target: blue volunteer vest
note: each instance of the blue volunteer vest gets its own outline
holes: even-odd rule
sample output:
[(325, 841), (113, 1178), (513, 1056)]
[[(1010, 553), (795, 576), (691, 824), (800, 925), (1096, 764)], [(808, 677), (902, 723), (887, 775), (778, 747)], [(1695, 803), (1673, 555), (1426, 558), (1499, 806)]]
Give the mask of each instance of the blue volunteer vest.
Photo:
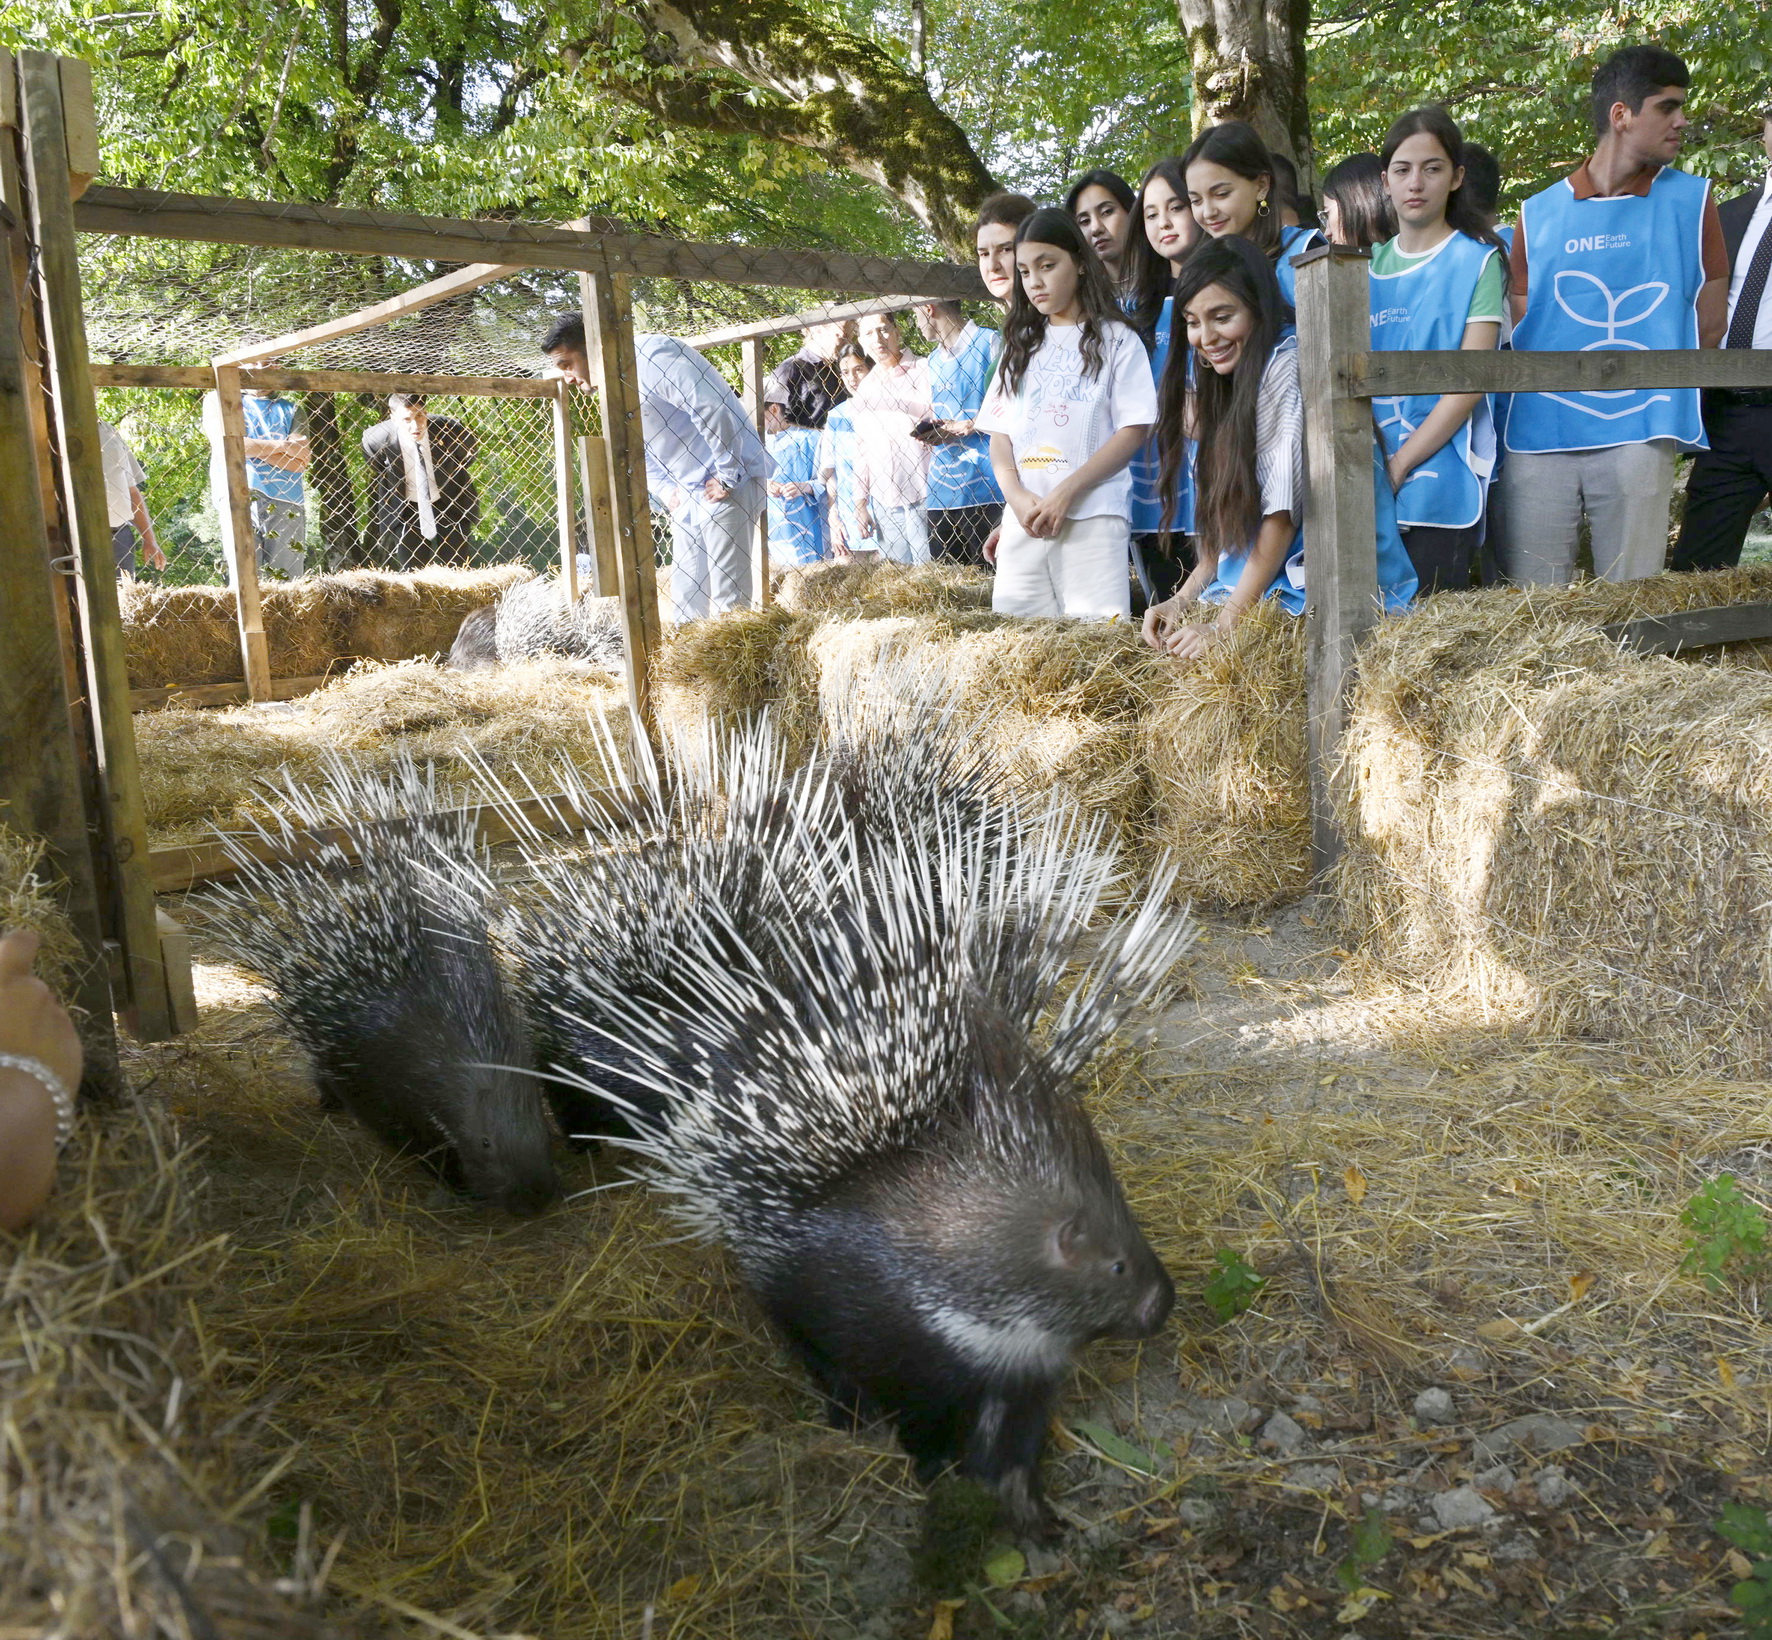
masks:
[[(1513, 333), (1515, 350), (1685, 349), (1698, 347), (1696, 301), (1704, 280), (1701, 239), (1709, 182), (1671, 167), (1662, 168), (1645, 194), (1577, 200), (1567, 179), (1525, 201), (1518, 230), (1526, 235), (1529, 307)], [(1697, 389), (1653, 390), (1514, 394), (1508, 417), (1507, 448), (1520, 454), (1599, 449), (1667, 437), (1688, 449), (1705, 448)]]
[[(1375, 438), (1372, 459), (1376, 521), (1377, 576), (1383, 609), (1388, 613), (1406, 609), (1418, 591), (1419, 581), (1398, 529), (1395, 500)], [(1301, 522), (1287, 556), (1263, 597), (1277, 597), (1288, 614), (1299, 616), (1305, 612), (1305, 531)], [(1213, 581), (1201, 595), (1202, 603), (1225, 603), (1235, 591), (1254, 542), (1236, 552), (1221, 553)], [(1288, 337), (1275, 348), (1296, 347), (1296, 340)]]
[(1275, 271), (1285, 303), (1296, 311), (1296, 271), (1291, 265), (1290, 258), (1326, 241), (1318, 230), (1301, 226), (1281, 228), (1281, 247), (1275, 263)]
[[(974, 331), (956, 355), (938, 343), (927, 358), (933, 417), (940, 420), (974, 420), (980, 412), (994, 371), (996, 332), (979, 329)], [(1004, 500), (990, 465), (988, 435), (976, 433), (959, 442), (934, 446), (930, 457), (925, 505), (929, 511), (981, 505), (1001, 506)]]
[[(1162, 503), (1159, 483), (1161, 463), (1155, 433), (1130, 463), (1131, 491), (1130, 529), (1132, 534), (1156, 534), (1162, 529)], [(1169, 527), (1175, 535), (1193, 532), (1193, 493), (1192, 442), (1178, 474), (1175, 506)], [(1160, 390), (1166, 363), (1170, 355), (1173, 320), (1173, 297), (1165, 298), (1154, 332), (1150, 361), (1153, 377)]]
[[(769, 496), (767, 504), (769, 552), (772, 562), (817, 563), (823, 555), (823, 514), (822, 495), (786, 497)], [(791, 428), (768, 436), (766, 443), (776, 465), (772, 480), (785, 483), (817, 483), (819, 433), (806, 428)]]
[[(1433, 253), (1392, 274), (1370, 276), (1370, 345), (1373, 350), (1454, 350), (1461, 347), (1469, 308), (1479, 280), (1495, 249), (1456, 231)], [(1398, 524), (1462, 528), (1478, 523), (1483, 514), (1487, 482), (1493, 471), (1496, 436), (1486, 396), (1451, 440), (1412, 473), (1395, 497)], [(1438, 394), (1374, 399), (1374, 410), (1386, 457), (1392, 456), (1438, 404)]]
[(859, 519), (856, 508), (855, 462), (857, 437), (851, 404), (846, 401), (832, 408), (826, 420), (826, 436), (829, 440), (829, 464), (835, 476), (835, 511), (848, 546), (853, 550), (861, 541)]

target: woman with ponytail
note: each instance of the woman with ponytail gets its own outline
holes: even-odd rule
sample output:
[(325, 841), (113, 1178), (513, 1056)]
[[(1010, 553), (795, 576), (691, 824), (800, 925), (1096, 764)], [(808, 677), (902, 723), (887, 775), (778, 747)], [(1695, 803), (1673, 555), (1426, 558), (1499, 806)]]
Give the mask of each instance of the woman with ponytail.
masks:
[(1229, 121), (1203, 130), (1183, 156), (1182, 167), (1194, 216), (1205, 233), (1212, 238), (1241, 237), (1256, 245), (1271, 260), (1286, 306), (1295, 307), (1295, 274), (1289, 259), (1324, 240), (1313, 228), (1287, 227), (1282, 223), (1272, 156), (1252, 127), (1242, 121)]

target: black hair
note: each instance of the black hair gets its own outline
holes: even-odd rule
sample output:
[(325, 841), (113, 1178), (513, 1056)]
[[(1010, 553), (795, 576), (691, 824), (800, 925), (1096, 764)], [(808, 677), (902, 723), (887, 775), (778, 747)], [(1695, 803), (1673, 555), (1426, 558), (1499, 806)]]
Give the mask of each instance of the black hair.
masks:
[(1467, 139), (1464, 144), (1464, 195), (1478, 212), (1487, 218), (1493, 217), (1498, 213), (1501, 173), (1498, 159), (1485, 145)]
[[(1240, 549), (1254, 538), (1262, 517), (1260, 485), (1256, 467), (1257, 410), (1263, 371), (1292, 314), (1281, 292), (1272, 261), (1263, 248), (1240, 236), (1228, 235), (1199, 245), (1180, 269), (1174, 294), (1178, 345), (1172, 343), (1159, 391), (1157, 434), (1160, 460), (1159, 483), (1165, 526), (1172, 515), (1189, 433), (1198, 441), (1195, 458), (1195, 525), (1202, 555)], [(1234, 370), (1226, 377), (1191, 357), (1193, 349), (1185, 343), (1184, 311), (1188, 303), (1211, 285), (1221, 285), (1248, 308), (1256, 320)], [(1193, 414), (1187, 415), (1190, 392)]]
[(941, 312), (948, 317), (957, 319), (964, 317), (964, 308), (962, 302), (957, 299), (930, 299), (917, 305), (929, 307)]
[(574, 311), (559, 315), (552, 323), (540, 342), (540, 350), (546, 355), (562, 349), (572, 349), (582, 353), (587, 350), (586, 332), (582, 312)]
[(388, 396), (387, 405), (390, 410), (403, 407), (421, 409), (425, 407), (426, 395), (419, 393), (393, 393)]
[[(1016, 232), (1016, 247), (1028, 242), (1051, 245), (1070, 256), (1078, 268), (1077, 299), (1082, 315), (1080, 345), (1084, 374), (1098, 377), (1104, 361), (1108, 324), (1123, 321), (1107, 272), (1067, 209), (1044, 206), (1025, 219)], [(1004, 344), (998, 376), (1005, 394), (1015, 394), (1029, 363), (1047, 335), (1047, 319), (1026, 296), (1017, 265), (1003, 329)]]
[[(1446, 110), (1439, 105), (1427, 105), (1415, 109), (1397, 119), (1386, 135), (1380, 153), (1381, 161), (1387, 169), (1397, 149), (1411, 136), (1422, 134), (1432, 137), (1442, 149), (1455, 171), (1464, 166), (1464, 145), (1461, 130)], [(1448, 195), (1445, 220), (1453, 229), (1492, 246), (1503, 253), (1505, 263), (1507, 248), (1485, 216), (1480, 213), (1467, 195), (1462, 184)]]
[(855, 358), (860, 360), (869, 371), (873, 368), (874, 362), (857, 340), (851, 339), (843, 342), (838, 348), (833, 358), (833, 363), (839, 364), (846, 358)]
[(1298, 169), (1290, 158), (1270, 149), (1269, 156), (1273, 171), (1276, 192), (1282, 205), (1289, 204), (1298, 217), (1301, 226), (1313, 229), (1320, 229), (1315, 200), (1301, 189)]
[(1384, 163), (1376, 153), (1353, 154), (1337, 163), (1323, 176), (1322, 189), (1325, 201), (1334, 200), (1339, 214), (1344, 244), (1363, 251), (1396, 235), (1398, 226), (1394, 208), (1384, 185)]
[(1081, 195), (1090, 187), (1099, 187), (1115, 198), (1124, 210), (1131, 212), (1135, 198), (1135, 192), (1131, 185), (1117, 173), (1105, 168), (1094, 168), (1085, 172), (1072, 183), (1064, 196), (1064, 209), (1074, 214)]
[(1127, 320), (1150, 346), (1163, 304), (1174, 286), (1174, 268), (1150, 241), (1144, 226), (1144, 195), (1153, 180), (1162, 179), (1184, 202), (1188, 194), (1180, 157), (1169, 156), (1154, 163), (1142, 177), (1133, 208), (1134, 217), (1122, 263), (1122, 287), (1131, 301)]
[[(1226, 121), (1202, 131), (1182, 156), (1183, 175), (1198, 161), (1215, 164), (1251, 181), (1267, 177), (1270, 197), (1277, 191), (1273, 157), (1252, 126), (1243, 121)], [(1276, 200), (1270, 200), (1270, 209), (1259, 211), (1245, 236), (1271, 257), (1277, 257), (1281, 248), (1282, 226)]]
[(1601, 138), (1609, 132), (1611, 108), (1620, 102), (1634, 114), (1640, 111), (1644, 102), (1665, 86), (1689, 87), (1690, 75), (1686, 62), (1674, 53), (1656, 45), (1634, 45), (1618, 49), (1600, 65), (1593, 76), (1591, 112), (1594, 131)]
[(1040, 208), (1035, 201), (1020, 193), (1004, 191), (989, 195), (978, 207), (974, 233), (988, 226), (1003, 226), (1018, 228), (1027, 217)]

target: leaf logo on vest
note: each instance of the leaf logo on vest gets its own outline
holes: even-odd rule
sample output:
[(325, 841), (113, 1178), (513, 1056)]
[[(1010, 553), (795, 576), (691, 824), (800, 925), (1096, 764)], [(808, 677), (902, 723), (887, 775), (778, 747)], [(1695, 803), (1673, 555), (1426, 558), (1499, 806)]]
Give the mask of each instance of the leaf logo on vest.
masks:
[[(1406, 399), (1402, 397), (1386, 397), (1373, 399), (1377, 428), (1381, 435), (1392, 426), (1399, 427), (1398, 449), (1416, 431), (1419, 424), (1411, 421), (1406, 412)], [(1422, 464), (1409, 474), (1402, 488), (1419, 480), (1430, 480), (1440, 476), (1437, 469)], [(1451, 449), (1450, 441), (1444, 448)]]
[[(1620, 333), (1649, 319), (1667, 298), (1672, 287), (1665, 281), (1646, 281), (1614, 294), (1605, 282), (1590, 272), (1578, 269), (1557, 271), (1552, 290), (1559, 309), (1574, 322), (1602, 333), (1579, 351), (1614, 350), (1646, 350), (1649, 344)], [(1642, 396), (1639, 390), (1592, 390), (1575, 397), (1554, 393), (1546, 396), (1606, 421), (1641, 412), (1654, 403), (1672, 403), (1670, 394), (1660, 393)], [(1607, 248), (1617, 242), (1629, 243), (1626, 235), (1602, 235), (1568, 242), (1572, 248), (1577, 245)], [(1639, 401), (1619, 411), (1608, 412), (1585, 400), (1633, 398)]]

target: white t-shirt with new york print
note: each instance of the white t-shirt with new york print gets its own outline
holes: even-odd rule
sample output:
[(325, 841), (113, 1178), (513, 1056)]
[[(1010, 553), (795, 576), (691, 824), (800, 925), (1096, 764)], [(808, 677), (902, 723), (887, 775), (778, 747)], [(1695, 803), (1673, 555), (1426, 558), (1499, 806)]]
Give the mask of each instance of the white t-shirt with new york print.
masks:
[[(1089, 460), (1121, 427), (1154, 425), (1157, 418), (1156, 390), (1145, 348), (1129, 326), (1111, 321), (1105, 328), (1102, 368), (1094, 375), (1085, 374), (1081, 348), (1082, 326), (1049, 326), (1014, 395), (1003, 392), (1001, 366), (975, 425), (980, 432), (1006, 434), (1011, 440), (1021, 483), (1035, 495), (1045, 495)], [(1131, 483), (1128, 469), (1124, 469), (1079, 495), (1069, 508), (1067, 517), (1129, 516)]]

